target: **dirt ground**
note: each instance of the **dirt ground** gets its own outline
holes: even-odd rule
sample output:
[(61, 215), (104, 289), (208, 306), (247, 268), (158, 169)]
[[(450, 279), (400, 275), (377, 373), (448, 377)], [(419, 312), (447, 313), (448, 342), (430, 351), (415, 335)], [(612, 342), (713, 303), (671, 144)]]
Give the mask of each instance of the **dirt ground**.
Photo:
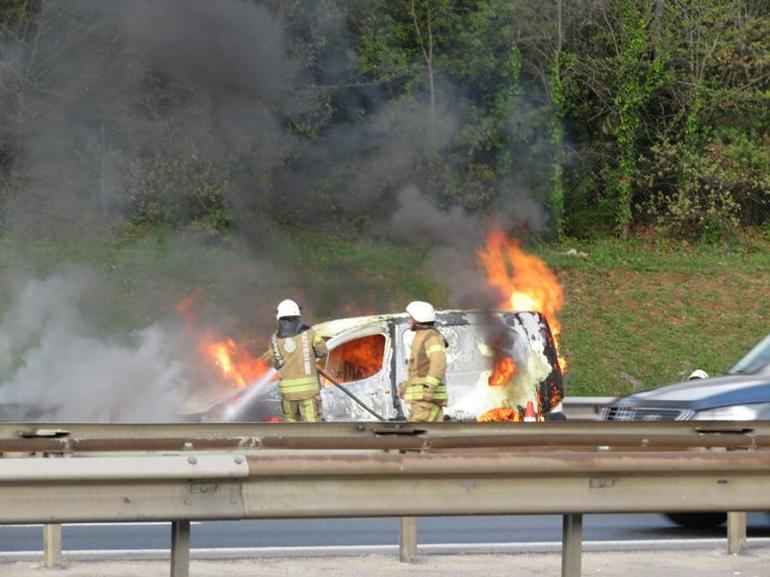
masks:
[[(231, 561), (192, 561), (190, 573), (191, 577), (273, 577), (277, 576), (318, 577), (393, 577), (410, 576), (431, 577), (468, 577), (472, 575), (487, 577), (555, 577), (561, 574), (560, 554), (548, 554), (484, 555), (436, 555), (424, 556), (416, 563), (402, 564), (394, 556), (370, 555), (355, 557), (336, 557), (277, 559), (255, 559)], [(727, 556), (723, 550), (702, 549), (685, 551), (597, 552), (584, 552), (582, 576), (657, 577), (770, 577), (770, 549), (753, 550), (742, 556)], [(47, 570), (38, 563), (0, 563), (0, 575), (10, 577), (168, 577), (170, 563), (157, 561), (124, 561), (120, 562), (73, 562), (60, 569)]]

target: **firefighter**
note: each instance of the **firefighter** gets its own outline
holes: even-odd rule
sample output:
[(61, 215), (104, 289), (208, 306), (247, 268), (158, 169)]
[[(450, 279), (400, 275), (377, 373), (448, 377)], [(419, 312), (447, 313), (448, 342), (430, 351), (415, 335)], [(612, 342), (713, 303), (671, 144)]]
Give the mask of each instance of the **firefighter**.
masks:
[(280, 302), (275, 313), (279, 324), (277, 330), (270, 340), (270, 347), (265, 356), (269, 363), (280, 372), (279, 390), (283, 414), (287, 422), (317, 422), (322, 420), (322, 412), (319, 381), (316, 366), (316, 360), (328, 354), (325, 342), (313, 329), (301, 322), (300, 306), (292, 300), (287, 299)]
[(413, 301), (406, 307), (409, 327), (415, 333), (409, 358), (407, 379), (400, 384), (399, 389), (400, 396), (410, 405), (409, 422), (443, 422), (443, 408), (447, 403), (448, 398), (445, 377), (447, 361), (446, 350), (447, 343), (442, 335), (435, 327), (436, 316), (433, 306), (427, 302)]

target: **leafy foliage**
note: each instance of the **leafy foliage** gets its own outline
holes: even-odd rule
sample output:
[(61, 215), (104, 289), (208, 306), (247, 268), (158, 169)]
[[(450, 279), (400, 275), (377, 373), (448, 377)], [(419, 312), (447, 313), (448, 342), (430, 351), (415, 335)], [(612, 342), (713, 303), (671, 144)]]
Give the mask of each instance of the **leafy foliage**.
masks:
[[(30, 194), (29, 184), (45, 178), (66, 187), (98, 188), (111, 158), (126, 176), (117, 205), (133, 225), (202, 228), (219, 235), (247, 220), (266, 219), (297, 231), (322, 220), (366, 230), (387, 211), (398, 188), (414, 183), (444, 204), (489, 212), (523, 194), (547, 207), (553, 236), (613, 234), (626, 238), (633, 229), (655, 223), (676, 237), (722, 238), (742, 226), (767, 226), (770, 213), (770, 4), (762, 0), (407, 0), (363, 2), (355, 0), (229, 0), (220, 4), (235, 12), (249, 7), (275, 30), (275, 57), (281, 61), (261, 82), (249, 81), (259, 54), (225, 80), (228, 58), (211, 65), (212, 52), (175, 52), (162, 44), (147, 46), (96, 28), (91, 17), (75, 16), (78, 1), (0, 0), (0, 209)], [(90, 114), (72, 134), (68, 177), (29, 162), (21, 132), (52, 103), (69, 114), (80, 98)], [(229, 59), (272, 47), (236, 43)], [(93, 80), (105, 74), (109, 91), (85, 93)], [(189, 68), (162, 66), (171, 57), (180, 57)], [(62, 75), (56, 56), (79, 72)], [(83, 80), (82, 86), (61, 88), (62, 78)], [(96, 161), (79, 153), (92, 142)], [(77, 173), (90, 174), (96, 182), (82, 182)], [(124, 84), (130, 96), (117, 99)]]

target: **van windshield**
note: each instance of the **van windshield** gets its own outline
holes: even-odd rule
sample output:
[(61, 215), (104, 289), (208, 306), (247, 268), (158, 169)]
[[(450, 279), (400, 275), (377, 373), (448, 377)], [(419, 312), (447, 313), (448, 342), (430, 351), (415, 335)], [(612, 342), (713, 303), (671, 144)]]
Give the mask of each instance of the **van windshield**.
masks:
[(770, 364), (770, 334), (761, 341), (733, 366), (728, 372), (732, 374), (750, 374), (758, 372)]

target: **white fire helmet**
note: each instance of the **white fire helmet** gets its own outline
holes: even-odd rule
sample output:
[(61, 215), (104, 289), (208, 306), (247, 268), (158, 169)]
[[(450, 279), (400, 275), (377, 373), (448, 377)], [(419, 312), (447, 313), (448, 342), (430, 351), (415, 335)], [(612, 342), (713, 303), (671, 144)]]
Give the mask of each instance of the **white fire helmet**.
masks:
[(688, 378), (688, 380), (706, 379), (710, 377), (709, 376), (706, 371), (700, 369), (696, 369), (698, 370), (693, 371)]
[(411, 318), (418, 323), (428, 323), (435, 322), (436, 318), (435, 311), (431, 304), (423, 301), (413, 301), (406, 306), (406, 311)]
[(290, 299), (285, 299), (278, 304), (276, 311), (276, 319), (279, 319), (287, 317), (296, 317), (300, 316), (300, 308), (298, 304), (294, 301)]

